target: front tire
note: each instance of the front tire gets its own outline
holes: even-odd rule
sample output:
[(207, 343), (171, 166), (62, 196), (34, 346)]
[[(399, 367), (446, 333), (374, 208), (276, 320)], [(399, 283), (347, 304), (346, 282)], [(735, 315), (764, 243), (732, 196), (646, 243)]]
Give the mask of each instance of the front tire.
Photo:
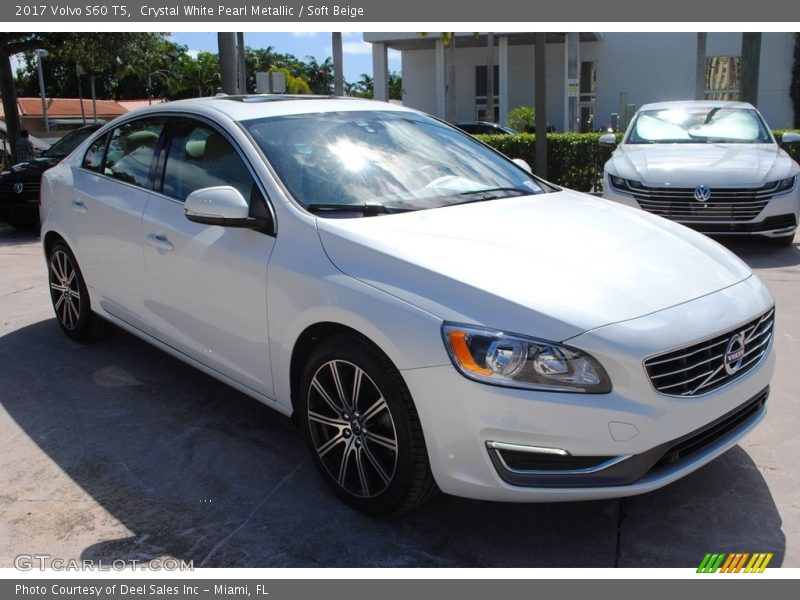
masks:
[(419, 420), (412, 398), (400, 374), (388, 358), (374, 344), (355, 334), (341, 334), (325, 340), (312, 354), (305, 367), (301, 380), (300, 413), (303, 432), (315, 463), (322, 476), (340, 498), (359, 511), (376, 515), (396, 514), (416, 508), (434, 496), (438, 490), (432, 476)]
[(100, 338), (106, 331), (108, 323), (92, 312), (87, 287), (75, 258), (68, 246), (62, 242), (58, 242), (51, 248), (48, 259), (48, 271), (51, 300), (57, 320), (63, 332), (74, 341), (87, 342)]

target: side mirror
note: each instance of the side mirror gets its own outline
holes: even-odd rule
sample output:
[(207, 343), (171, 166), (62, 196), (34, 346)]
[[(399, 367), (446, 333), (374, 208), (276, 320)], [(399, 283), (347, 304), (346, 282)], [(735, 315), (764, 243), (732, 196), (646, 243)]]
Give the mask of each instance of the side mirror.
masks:
[(216, 186), (193, 191), (185, 200), (185, 215), (188, 220), (203, 224), (260, 229), (266, 225), (265, 220), (251, 217), (248, 203), (238, 190), (230, 186)]
[(617, 146), (616, 135), (612, 133), (608, 133), (600, 136), (598, 140), (598, 143), (601, 147), (614, 148)]
[(511, 160), (518, 166), (530, 174), (534, 174), (533, 173), (531, 166), (523, 159), (519, 158), (515, 158)]
[(796, 144), (800, 143), (800, 133), (789, 131), (791, 132), (786, 132), (782, 134), (781, 141), (781, 145), (788, 144)]

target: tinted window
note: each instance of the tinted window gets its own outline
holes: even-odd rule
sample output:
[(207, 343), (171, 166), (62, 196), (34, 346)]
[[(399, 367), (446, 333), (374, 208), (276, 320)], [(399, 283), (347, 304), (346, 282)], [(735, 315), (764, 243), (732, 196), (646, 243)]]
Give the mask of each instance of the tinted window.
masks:
[(95, 131), (99, 128), (99, 126), (82, 128), (69, 133), (54, 144), (42, 155), (55, 158), (64, 158), (70, 153)]
[(90, 170), (99, 172), (102, 164), (106, 145), (107, 135), (103, 135), (92, 143), (89, 147), (84, 157), (82, 165), (85, 168)]
[(105, 174), (125, 182), (143, 187), (147, 186), (150, 168), (154, 154), (157, 141), (163, 127), (164, 119), (143, 119), (122, 125), (114, 130), (109, 144), (103, 168)]
[(192, 192), (198, 189), (216, 186), (231, 186), (239, 190), (245, 198), (249, 200), (254, 187), (254, 181), (245, 164), (233, 147), (220, 133), (204, 123), (190, 120), (179, 120), (169, 145), (162, 189), (163, 193), (182, 201)]

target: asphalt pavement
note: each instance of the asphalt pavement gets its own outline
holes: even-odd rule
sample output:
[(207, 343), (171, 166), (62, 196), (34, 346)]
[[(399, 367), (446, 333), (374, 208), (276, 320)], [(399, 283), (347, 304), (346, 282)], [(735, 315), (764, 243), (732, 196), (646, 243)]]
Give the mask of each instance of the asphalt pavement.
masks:
[(414, 513), (383, 519), (365, 517), (337, 501), (317, 474), (298, 433), (287, 418), (120, 330), (92, 346), (75, 344), (62, 335), (49, 304), (45, 265), (37, 234), (18, 232), (0, 224), (0, 567), (13, 567), (17, 555), (46, 554), (61, 560), (140, 560), (171, 557), (210, 567), (696, 567), (706, 552), (774, 552), (770, 566), (800, 567), (800, 435), (797, 389), (800, 384), (800, 248), (776, 249), (758, 240), (729, 240), (724, 243), (755, 269), (777, 298), (777, 366), (766, 421), (729, 452), (683, 480), (650, 494), (621, 500), (552, 504), (507, 504), (473, 501), (442, 495)]

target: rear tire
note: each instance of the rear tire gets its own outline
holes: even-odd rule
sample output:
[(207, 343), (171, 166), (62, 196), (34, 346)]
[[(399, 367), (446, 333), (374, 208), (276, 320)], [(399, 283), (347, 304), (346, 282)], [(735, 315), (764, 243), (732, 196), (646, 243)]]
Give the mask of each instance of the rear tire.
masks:
[(108, 323), (91, 310), (90, 301), (86, 284), (76, 260), (68, 246), (62, 242), (56, 242), (50, 250), (48, 258), (48, 269), (50, 293), (55, 315), (63, 332), (72, 339), (79, 342), (88, 342), (98, 339), (104, 335), (108, 328)]
[(339, 334), (324, 341), (313, 352), (304, 369), (301, 380), (299, 410), (301, 427), (317, 468), (326, 482), (345, 503), (362, 512), (375, 515), (399, 514), (417, 507), (431, 499), (438, 491), (431, 472), (419, 417), (410, 394), (399, 372), (378, 347), (357, 334)]

